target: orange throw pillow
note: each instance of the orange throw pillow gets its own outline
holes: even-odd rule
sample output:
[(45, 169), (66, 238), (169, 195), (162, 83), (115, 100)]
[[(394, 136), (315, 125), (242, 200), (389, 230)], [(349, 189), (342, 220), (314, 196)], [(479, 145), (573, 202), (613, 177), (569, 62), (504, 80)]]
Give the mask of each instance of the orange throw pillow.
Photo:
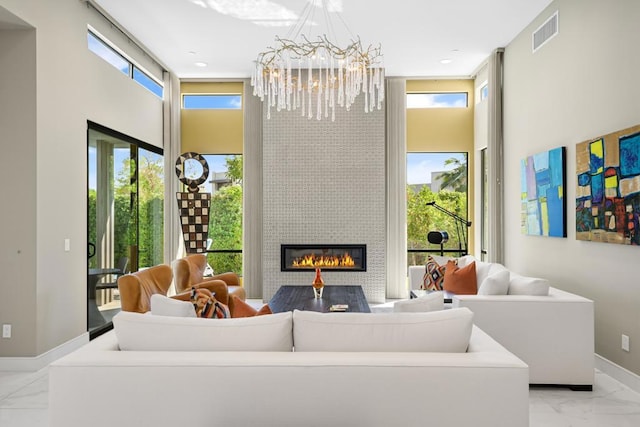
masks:
[(231, 315), (231, 318), (252, 317), (261, 315), (272, 314), (272, 313), (267, 303), (259, 310), (257, 310), (247, 303), (241, 299), (234, 295), (229, 295), (229, 307)]
[(475, 261), (462, 268), (458, 267), (454, 261), (448, 261), (445, 272), (443, 285), (443, 289), (452, 293), (462, 295), (468, 295), (477, 294), (477, 289), (476, 268)]

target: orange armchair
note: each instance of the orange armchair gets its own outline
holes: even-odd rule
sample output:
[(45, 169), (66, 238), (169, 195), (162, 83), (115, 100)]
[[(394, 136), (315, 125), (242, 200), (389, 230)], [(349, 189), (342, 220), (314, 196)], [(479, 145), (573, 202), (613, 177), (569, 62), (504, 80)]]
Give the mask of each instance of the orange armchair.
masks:
[[(179, 293), (190, 290), (195, 285), (205, 286), (215, 294), (216, 299), (224, 304), (228, 304), (228, 295), (234, 295), (242, 300), (246, 300), (246, 293), (240, 282), (239, 278), (236, 273), (230, 272), (224, 273), (210, 277), (202, 277), (207, 266), (206, 256), (203, 254), (193, 254), (173, 261), (172, 265), (175, 281), (176, 292)], [(226, 284), (224, 291), (217, 284), (214, 289), (209, 286), (219, 282)]]
[[(150, 310), (150, 306), (151, 296), (155, 294), (166, 295), (172, 283), (173, 275), (171, 267), (163, 264), (133, 273), (124, 275), (118, 278), (118, 288), (120, 292), (121, 305), (122, 311), (129, 311), (133, 312), (144, 313)], [(221, 280), (213, 280), (194, 285), (197, 288), (206, 288), (215, 293), (216, 299), (224, 304), (228, 304), (228, 293), (226, 283)], [(179, 300), (190, 301), (190, 286), (186, 292), (179, 293), (171, 297)]]

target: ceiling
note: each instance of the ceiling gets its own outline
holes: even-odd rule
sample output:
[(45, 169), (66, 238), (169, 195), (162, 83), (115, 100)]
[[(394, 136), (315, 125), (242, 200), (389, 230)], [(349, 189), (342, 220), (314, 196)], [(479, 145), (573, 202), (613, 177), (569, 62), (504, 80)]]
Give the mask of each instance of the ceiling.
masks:
[[(348, 44), (351, 35), (359, 36), (364, 46), (381, 44), (387, 76), (424, 77), (469, 77), (495, 48), (505, 46), (529, 24), (552, 0), (327, 0), (330, 9), (335, 9), (342, 12), (329, 14), (333, 32), (340, 44)], [(285, 37), (305, 7), (306, 0), (93, 0), (180, 78), (229, 78), (250, 77), (256, 54), (274, 45), (275, 35)], [(321, 8), (311, 7), (315, 12), (311, 20), (318, 25), (305, 27), (304, 34), (313, 38), (325, 33), (330, 34)], [(451, 60), (444, 65), (441, 60)], [(208, 64), (199, 67), (198, 62)], [(312, 0), (319, 4), (323, 0)]]

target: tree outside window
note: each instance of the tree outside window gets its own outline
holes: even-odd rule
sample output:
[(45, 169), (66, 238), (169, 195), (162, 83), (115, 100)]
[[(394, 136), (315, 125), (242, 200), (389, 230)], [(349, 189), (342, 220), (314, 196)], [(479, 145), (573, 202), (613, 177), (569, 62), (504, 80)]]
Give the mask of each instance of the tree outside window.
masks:
[(242, 184), (243, 168), (242, 155), (205, 155), (210, 171), (210, 177), (204, 185), (204, 190), (212, 193), (209, 234), (211, 244), (208, 249), (215, 252), (208, 253), (208, 261), (216, 274), (232, 271), (242, 276), (242, 248), (243, 232), (242, 228), (243, 204), (243, 191)]
[[(407, 153), (407, 249), (439, 250), (440, 246), (430, 245), (427, 240), (427, 234), (431, 231), (447, 231), (449, 238), (448, 242), (444, 244), (444, 250), (459, 250), (463, 245), (469, 229), (446, 214), (427, 204), (434, 201), (443, 208), (463, 218), (467, 218), (467, 189), (468, 185), (467, 168), (467, 153)], [(428, 252), (408, 252), (408, 265), (420, 265), (426, 262)]]

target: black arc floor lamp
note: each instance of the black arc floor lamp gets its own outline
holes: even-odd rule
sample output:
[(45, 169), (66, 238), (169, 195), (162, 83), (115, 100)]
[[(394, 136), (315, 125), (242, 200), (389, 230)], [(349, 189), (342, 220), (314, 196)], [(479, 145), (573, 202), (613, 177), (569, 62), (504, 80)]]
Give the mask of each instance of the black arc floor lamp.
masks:
[[(461, 217), (457, 214), (446, 209), (439, 205), (434, 201), (425, 203), (428, 206), (432, 206), (455, 220), (457, 237), (458, 237), (460, 257), (468, 254), (467, 237), (466, 229), (465, 231), (462, 226), (470, 227), (472, 223), (466, 219)], [(445, 231), (430, 231), (427, 236), (429, 243), (441, 245), (441, 255), (445, 254), (444, 253), (443, 245), (448, 241), (448, 233)]]

